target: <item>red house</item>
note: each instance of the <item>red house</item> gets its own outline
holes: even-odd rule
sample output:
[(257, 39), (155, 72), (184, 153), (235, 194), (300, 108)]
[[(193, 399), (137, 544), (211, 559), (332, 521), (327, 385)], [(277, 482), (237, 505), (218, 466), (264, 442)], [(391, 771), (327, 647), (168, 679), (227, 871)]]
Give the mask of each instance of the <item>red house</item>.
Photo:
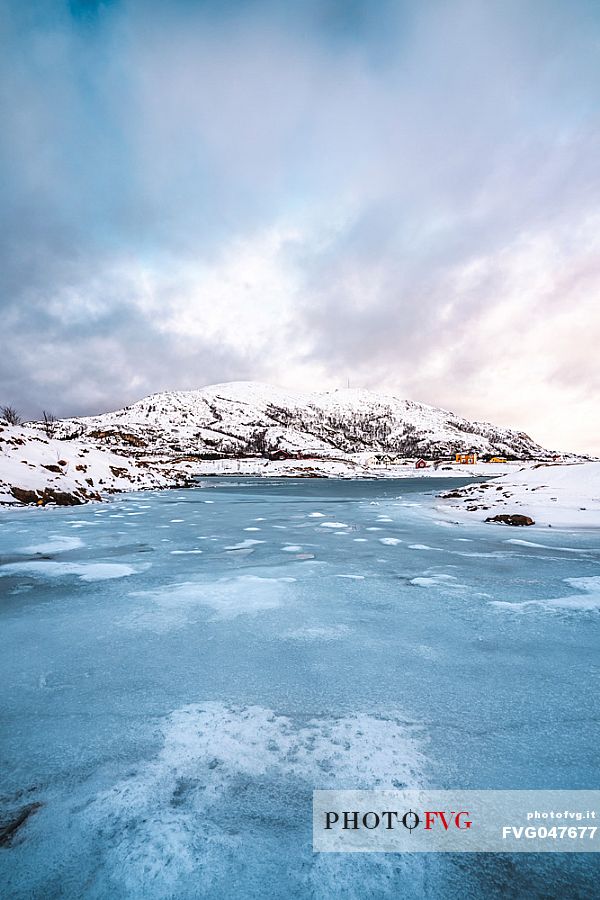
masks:
[(422, 458), (418, 459), (415, 465), (415, 468), (420, 469), (428, 467), (428, 463), (423, 459)]

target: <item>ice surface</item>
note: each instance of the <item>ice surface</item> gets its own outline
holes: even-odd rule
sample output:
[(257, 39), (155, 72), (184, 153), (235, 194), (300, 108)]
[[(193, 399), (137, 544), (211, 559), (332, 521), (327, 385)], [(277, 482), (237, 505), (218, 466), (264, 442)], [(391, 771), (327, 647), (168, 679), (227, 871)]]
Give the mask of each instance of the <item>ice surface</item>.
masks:
[(345, 625), (341, 624), (339, 625), (325, 625), (321, 626), (317, 625), (301, 627), (284, 633), (284, 637), (293, 640), (308, 640), (306, 641), (319, 640), (328, 641), (333, 640), (337, 640), (347, 636), (352, 630)]
[(540, 607), (550, 610), (572, 610), (591, 611), (600, 609), (600, 576), (592, 576), (590, 577), (566, 578), (564, 581), (577, 589), (582, 593), (554, 598), (532, 600), (519, 602), (499, 601), (492, 601), (492, 605), (500, 608), (513, 609), (523, 609), (527, 607)]
[[(594, 896), (595, 884), (590, 860), (548, 862), (525, 855), (516, 863), (505, 860), (376, 857), (315, 855), (311, 843), (311, 793), (314, 788), (400, 785), (474, 788), (572, 788), (597, 781), (597, 682), (600, 633), (598, 543), (594, 534), (528, 529), (529, 544), (506, 544), (507, 532), (474, 522), (458, 529), (473, 556), (457, 555), (457, 529), (436, 526), (435, 496), (418, 481), (391, 482), (257, 481), (236, 478), (185, 491), (124, 495), (102, 508), (8, 511), (0, 515), (0, 649), (2, 786), (1, 816), (32, 801), (44, 804), (0, 855), (2, 896), (142, 900), (281, 898), (493, 897), (498, 885), (519, 897), (550, 877), (561, 896)], [(245, 532), (249, 522), (265, 521), (260, 540)], [(81, 526), (82, 541), (71, 537), (73, 525)]]

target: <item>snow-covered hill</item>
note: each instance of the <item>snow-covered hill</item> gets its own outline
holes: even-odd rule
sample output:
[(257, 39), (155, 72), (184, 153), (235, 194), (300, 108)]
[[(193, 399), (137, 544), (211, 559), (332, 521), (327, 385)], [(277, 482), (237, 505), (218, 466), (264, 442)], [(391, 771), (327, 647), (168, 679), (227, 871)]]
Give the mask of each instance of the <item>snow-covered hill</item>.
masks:
[(0, 504), (73, 505), (101, 499), (102, 495), (116, 492), (170, 487), (186, 481), (187, 475), (185, 464), (176, 469), (156, 463), (151, 465), (123, 454), (114, 452), (91, 439), (62, 440), (44, 435), (37, 429), (0, 421)]
[(448, 411), (387, 395), (363, 390), (344, 390), (309, 394), (289, 393), (268, 385), (254, 382), (234, 382), (210, 386), (199, 390), (153, 394), (123, 409), (101, 415), (63, 420), (57, 426), (57, 435), (92, 438), (137, 454), (158, 454), (172, 457), (182, 454), (230, 456), (285, 454), (324, 457), (337, 456), (367, 451), (405, 456), (443, 457), (458, 451), (475, 450), (479, 453), (526, 459), (546, 457), (550, 454), (524, 433), (461, 418)]

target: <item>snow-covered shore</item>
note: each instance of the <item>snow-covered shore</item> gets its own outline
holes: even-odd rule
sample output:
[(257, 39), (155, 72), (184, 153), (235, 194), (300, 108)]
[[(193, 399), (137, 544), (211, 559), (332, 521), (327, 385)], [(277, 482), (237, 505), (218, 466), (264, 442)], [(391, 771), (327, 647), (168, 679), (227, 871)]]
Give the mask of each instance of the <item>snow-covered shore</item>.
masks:
[(258, 457), (203, 460), (189, 456), (177, 457), (150, 455), (138, 450), (112, 449), (88, 436), (70, 439), (45, 436), (38, 428), (2, 424), (0, 428), (0, 505), (45, 505), (49, 503), (68, 505), (100, 500), (116, 492), (176, 487), (197, 478), (218, 476), (344, 478), (430, 478), (487, 477), (491, 481), (475, 483), (442, 495), (440, 508), (456, 519), (485, 519), (498, 514), (527, 515), (540, 525), (600, 527), (600, 461), (571, 464), (515, 463), (460, 465), (447, 462), (416, 469), (414, 460), (382, 465), (371, 453), (361, 453), (322, 458), (271, 460)]
[(102, 494), (140, 489), (164, 488), (178, 484), (186, 476), (171, 466), (150, 465), (143, 461), (116, 453), (89, 440), (61, 440), (43, 435), (39, 429), (4, 424), (0, 428), (0, 503), (13, 505), (21, 503), (43, 505), (52, 502), (62, 505), (70, 505), (102, 499)]
[(415, 460), (399, 464), (381, 465), (368, 453), (348, 454), (338, 457), (328, 456), (321, 458), (273, 460), (257, 457), (203, 460), (188, 456), (175, 456), (147, 454), (136, 448), (110, 448), (102, 441), (84, 437), (67, 439), (47, 436), (38, 428), (2, 424), (0, 428), (0, 505), (57, 503), (67, 505), (102, 499), (105, 495), (126, 491), (167, 488), (180, 485), (196, 477), (227, 476), (270, 477), (386, 478), (498, 476), (516, 467), (516, 463), (461, 465), (443, 463), (437, 467), (415, 468)]
[(540, 463), (503, 476), (486, 483), (476, 483), (441, 496), (442, 501), (438, 509), (462, 520), (478, 519), (484, 521), (497, 515), (514, 515), (527, 516), (540, 526), (600, 528), (600, 462), (583, 462), (567, 464)]
[(341, 458), (269, 460), (258, 457), (236, 459), (202, 460), (185, 457), (154, 456), (111, 449), (104, 444), (86, 437), (66, 440), (44, 435), (38, 428), (6, 425), (0, 425), (0, 504), (14, 504), (78, 503), (102, 499), (102, 495), (125, 491), (166, 488), (179, 485), (194, 477), (219, 476), (371, 478), (448, 477), (480, 475), (485, 470), (490, 474), (501, 474), (507, 470), (507, 465), (445, 466), (416, 469), (414, 463), (386, 466), (373, 464), (372, 455), (356, 454)]
[(372, 454), (348, 454), (343, 457), (273, 460), (251, 457), (235, 459), (201, 460), (194, 464), (194, 474), (200, 476), (227, 476), (292, 477), (384, 478), (406, 478), (425, 477), (448, 478), (482, 476), (495, 477), (522, 467), (523, 463), (488, 464), (478, 463), (473, 465), (444, 463), (437, 466), (430, 464), (423, 468), (415, 468), (415, 459), (388, 465), (375, 462)]
[[(102, 493), (170, 487), (197, 477), (222, 476), (344, 478), (442, 478), (507, 475), (517, 467), (555, 456), (522, 432), (463, 419), (447, 411), (386, 394), (354, 389), (295, 395), (255, 381), (212, 385), (195, 391), (168, 391), (152, 395), (122, 409), (94, 416), (12, 425), (0, 420), (0, 504), (78, 503), (102, 499)], [(486, 459), (520, 459), (516, 462), (455, 464), (456, 454), (480, 456)]]

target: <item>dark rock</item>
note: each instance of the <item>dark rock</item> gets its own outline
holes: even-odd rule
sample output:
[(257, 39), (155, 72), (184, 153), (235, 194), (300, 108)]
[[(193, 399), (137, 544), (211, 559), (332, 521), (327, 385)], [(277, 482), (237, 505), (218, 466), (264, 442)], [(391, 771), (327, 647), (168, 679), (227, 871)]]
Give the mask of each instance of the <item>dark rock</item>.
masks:
[[(11, 492), (14, 498), (24, 504), (46, 505), (48, 503), (54, 503), (59, 506), (70, 506), (83, 504), (87, 498), (72, 493), (57, 491), (51, 488), (46, 488), (43, 492), (25, 489), (17, 487), (12, 487)], [(97, 495), (94, 495), (89, 498), (97, 499)]]
[(12, 487), (11, 492), (14, 498), (22, 503), (28, 504), (33, 503), (37, 503), (40, 498), (37, 492), (33, 490), (30, 490), (17, 487)]
[(0, 846), (4, 847), (9, 846), (12, 839), (18, 830), (23, 826), (30, 816), (38, 810), (42, 805), (40, 802), (34, 802), (23, 807), (19, 810), (11, 815), (11, 817), (0, 822)]
[(51, 472), (59, 474), (64, 474), (62, 470), (59, 465), (53, 464), (42, 464), (42, 467)]
[(503, 524), (511, 526), (530, 526), (535, 524), (534, 520), (528, 516), (520, 514), (499, 514), (495, 516), (486, 518), (486, 522)]
[(127, 468), (123, 467), (115, 467), (117, 466), (109, 466), (111, 473), (116, 477), (129, 478), (129, 472)]
[(66, 506), (81, 505), (86, 501), (77, 495), (66, 492), (57, 491), (50, 488), (46, 488), (43, 493), (41, 499), (46, 503), (52, 502), (59, 506)]
[(147, 442), (135, 435), (115, 430), (97, 430), (89, 432), (90, 437), (103, 440), (113, 438), (124, 443), (137, 447), (147, 447)]

